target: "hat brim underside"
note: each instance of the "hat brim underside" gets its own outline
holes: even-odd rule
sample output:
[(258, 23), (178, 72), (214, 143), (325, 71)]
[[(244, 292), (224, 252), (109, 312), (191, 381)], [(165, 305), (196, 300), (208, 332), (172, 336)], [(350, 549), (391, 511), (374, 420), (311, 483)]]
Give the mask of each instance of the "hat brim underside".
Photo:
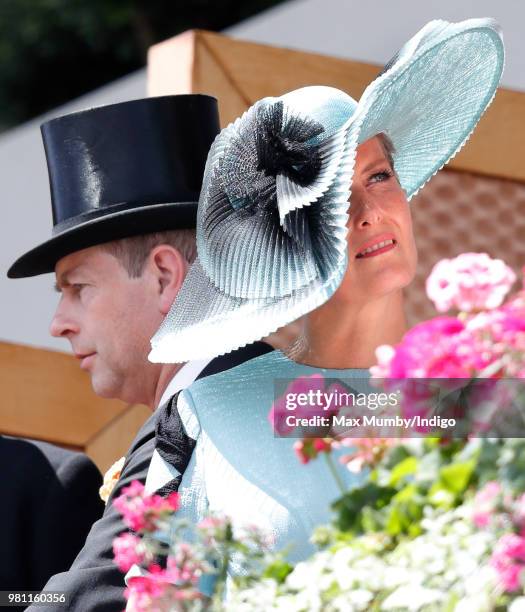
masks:
[(381, 132), (389, 136), (395, 146), (394, 161), (396, 173), (408, 199), (412, 198), (424, 184), (457, 154), (468, 140), (482, 115), (493, 99), (503, 70), (504, 52), (501, 39), (496, 29), (487, 26), (475, 28), (454, 24), (447, 29), (449, 36), (437, 43), (422, 49), (413, 55), (399, 56), (393, 66), (372, 83), (365, 91), (359, 103), (359, 107), (351, 129), (359, 131), (358, 142), (363, 142)]
[(197, 202), (178, 202), (151, 205), (120, 211), (87, 221), (67, 229), (29, 251), (16, 260), (7, 273), (8, 278), (22, 278), (52, 272), (59, 259), (74, 252), (111, 241), (159, 231), (179, 229), (195, 228), (197, 206)]
[[(353, 158), (357, 144), (383, 132), (390, 136), (396, 149), (394, 157), (395, 169), (409, 199), (445, 164), (461, 149), (470, 136), (481, 116), (493, 99), (503, 69), (504, 53), (500, 36), (487, 20), (472, 20), (466, 24), (453, 24), (424, 45), (404, 48), (390, 67), (366, 89), (355, 113), (348, 121), (348, 140), (355, 148), (347, 154)], [(314, 284), (308, 288), (308, 294), (299, 290), (295, 294), (275, 300), (244, 300), (225, 295), (214, 286), (197, 260), (169, 314), (152, 340), (152, 350), (148, 359), (154, 362), (179, 362), (222, 354), (261, 338), (326, 302), (338, 287), (344, 275), (346, 265), (323, 286)]]
[[(176, 300), (168, 316), (152, 341), (152, 349), (148, 358), (153, 363), (176, 363), (222, 355), (254, 341), (254, 328), (258, 339), (265, 337), (287, 323), (298, 318), (324, 303), (332, 295), (341, 282), (345, 266), (336, 269), (333, 276), (327, 280), (317, 280), (310, 285), (280, 299), (254, 300), (232, 297), (221, 292), (213, 285), (197, 260), (192, 266), (186, 278), (179, 305)], [(174, 317), (177, 322), (177, 331), (171, 332), (170, 317)]]

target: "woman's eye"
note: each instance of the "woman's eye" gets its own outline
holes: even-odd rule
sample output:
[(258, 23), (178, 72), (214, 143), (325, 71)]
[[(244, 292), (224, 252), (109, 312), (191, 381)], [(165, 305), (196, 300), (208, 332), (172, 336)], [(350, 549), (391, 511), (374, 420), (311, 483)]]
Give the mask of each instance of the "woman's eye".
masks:
[(393, 176), (392, 172), (388, 170), (382, 170), (382, 171), (372, 174), (369, 180), (370, 183), (373, 183), (382, 182), (387, 180)]

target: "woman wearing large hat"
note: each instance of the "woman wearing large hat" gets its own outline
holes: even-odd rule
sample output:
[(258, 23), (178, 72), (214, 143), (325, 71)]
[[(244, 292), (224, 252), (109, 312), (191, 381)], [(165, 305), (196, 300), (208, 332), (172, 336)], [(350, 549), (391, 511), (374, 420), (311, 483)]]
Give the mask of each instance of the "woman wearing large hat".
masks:
[[(263, 337), (302, 317), (300, 338), (290, 352), (275, 351), (193, 385), (179, 396), (177, 409), (187, 434), (197, 442), (180, 486), (182, 513), (197, 520), (208, 510), (230, 514), (235, 524), (256, 523), (272, 532), (276, 549), (292, 543), (290, 558), (296, 561), (311, 552), (308, 538), (314, 525), (327, 521), (330, 503), (338, 494), (326, 465), (316, 461), (300, 467), (289, 439), (275, 438), (266, 417), (274, 400), (274, 381), (318, 373), (330, 378), (352, 378), (356, 389), (364, 388), (377, 345), (398, 342), (406, 330), (402, 290), (413, 280), (417, 259), (408, 201), (465, 143), (494, 95), (502, 73), (504, 53), (499, 27), (490, 19), (474, 19), (455, 24), (437, 20), (428, 24), (407, 43), (366, 90), (358, 103), (341, 91), (325, 87), (307, 87), (282, 96), (260, 100), (218, 136), (209, 152), (197, 218), (198, 256), (171, 311), (153, 339), (151, 361), (176, 362), (216, 355)], [(151, 481), (159, 485), (160, 469), (151, 467)]]

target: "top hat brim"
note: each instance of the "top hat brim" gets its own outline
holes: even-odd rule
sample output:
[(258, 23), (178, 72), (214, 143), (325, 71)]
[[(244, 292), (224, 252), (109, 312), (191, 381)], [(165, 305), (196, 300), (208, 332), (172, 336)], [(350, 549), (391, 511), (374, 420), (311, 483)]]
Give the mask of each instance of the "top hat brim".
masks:
[(23, 278), (53, 272), (56, 264), (60, 259), (74, 252), (111, 241), (159, 231), (182, 229), (195, 229), (197, 208), (197, 202), (176, 202), (156, 204), (119, 211), (86, 221), (61, 232), (27, 252), (16, 260), (7, 273), (8, 278)]

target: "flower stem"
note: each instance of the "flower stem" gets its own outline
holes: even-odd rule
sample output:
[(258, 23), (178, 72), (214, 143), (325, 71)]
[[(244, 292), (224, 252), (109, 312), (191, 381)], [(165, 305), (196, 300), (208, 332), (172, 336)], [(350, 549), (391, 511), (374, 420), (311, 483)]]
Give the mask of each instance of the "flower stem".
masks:
[(335, 465), (331, 454), (326, 452), (322, 454), (324, 454), (328, 467), (334, 478), (343, 496), (346, 492), (346, 488), (344, 483)]

